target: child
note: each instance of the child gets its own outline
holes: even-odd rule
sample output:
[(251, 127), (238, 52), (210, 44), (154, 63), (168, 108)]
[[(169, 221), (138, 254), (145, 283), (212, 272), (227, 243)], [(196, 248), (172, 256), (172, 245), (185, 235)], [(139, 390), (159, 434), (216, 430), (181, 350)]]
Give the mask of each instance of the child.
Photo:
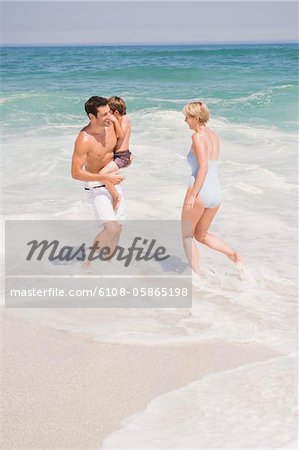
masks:
[[(114, 153), (114, 159), (98, 172), (102, 174), (118, 170), (129, 166), (132, 161), (132, 155), (129, 149), (129, 143), (131, 132), (131, 124), (129, 119), (126, 114), (126, 104), (122, 98), (114, 96), (108, 99), (109, 104), (112, 115), (111, 120), (114, 126), (117, 138), (117, 144)], [(113, 184), (106, 185), (112, 197), (114, 209), (117, 209), (120, 200), (119, 195)]]

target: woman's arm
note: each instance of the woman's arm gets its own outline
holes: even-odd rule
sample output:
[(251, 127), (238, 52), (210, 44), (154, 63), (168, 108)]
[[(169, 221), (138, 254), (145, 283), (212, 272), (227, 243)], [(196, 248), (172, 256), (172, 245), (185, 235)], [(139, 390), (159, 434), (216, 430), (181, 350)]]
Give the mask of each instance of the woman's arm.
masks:
[(208, 171), (208, 149), (207, 144), (199, 133), (194, 133), (192, 137), (193, 149), (195, 155), (198, 161), (199, 169), (194, 183), (191, 189), (191, 193), (196, 196), (200, 190), (204, 182), (206, 175)]
[(199, 133), (194, 133), (192, 137), (193, 151), (198, 161), (199, 169), (195, 180), (192, 186), (189, 187), (188, 192), (187, 198), (185, 204), (186, 209), (192, 209), (197, 196), (204, 182), (208, 169), (208, 151), (207, 144), (203, 140)]

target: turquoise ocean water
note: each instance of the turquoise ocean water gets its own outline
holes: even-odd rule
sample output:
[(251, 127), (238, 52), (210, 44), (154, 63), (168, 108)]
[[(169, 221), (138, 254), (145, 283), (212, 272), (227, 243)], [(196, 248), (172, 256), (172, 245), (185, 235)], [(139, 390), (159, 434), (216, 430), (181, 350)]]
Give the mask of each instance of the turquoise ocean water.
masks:
[(3, 111), (5, 124), (8, 129), (15, 128), (15, 121), (18, 117), (18, 129), (23, 132), (30, 128), (47, 124), (56, 125), (62, 123), (71, 124), (82, 115), (82, 102), (93, 94), (108, 96), (112, 93), (116, 93), (126, 98), (130, 112), (151, 108), (179, 110), (184, 103), (197, 97), (204, 98), (212, 108), (214, 115), (220, 115), (233, 122), (274, 126), (292, 130), (296, 128), (297, 110), (297, 94), (298, 59), (297, 46), (293, 44), (259, 45), (166, 46), (94, 47), (53, 47), (31, 48), (2, 48), (2, 67)]
[[(241, 253), (253, 278), (241, 281), (227, 258), (199, 244), (201, 264), (207, 275), (198, 286), (194, 286), (192, 311), (178, 310), (85, 310), (67, 309), (22, 310), (21, 314), (47, 323), (56, 328), (87, 333), (102, 341), (166, 344), (216, 338), (246, 343), (259, 343), (279, 352), (281, 358), (219, 375), (218, 386), (227, 386), (225, 398), (216, 391), (213, 378), (207, 378), (203, 394), (201, 380), (169, 397), (163, 396), (150, 408), (124, 425), (124, 432), (113, 436), (105, 442), (104, 448), (123, 447), (154, 448), (159, 441), (159, 448), (187, 448), (222, 447), (223, 433), (216, 437), (214, 430), (217, 423), (226, 437), (226, 448), (285, 447), (296, 435), (295, 401), (296, 395), (294, 355), (297, 345), (297, 270), (298, 50), (295, 44), (251, 45), (87, 47), (2, 48), (2, 91), (4, 202), (4, 217), (13, 219), (94, 219), (81, 182), (71, 179), (70, 166), (74, 141), (80, 129), (87, 123), (83, 102), (92, 95), (118, 95), (126, 100), (132, 124), (131, 150), (135, 161), (124, 173), (126, 179), (122, 186), (127, 200), (127, 219), (180, 219), (181, 208), (190, 173), (186, 161), (191, 135), (181, 111), (185, 103), (199, 98), (206, 101), (211, 113), (210, 125), (219, 135), (221, 142), (219, 173), (222, 189), (222, 205), (210, 229)], [(207, 396), (205, 404), (214, 406), (202, 417), (202, 406), (193, 401), (200, 393)], [(227, 423), (223, 423), (222, 404), (225, 399), (229, 414)], [(234, 388), (229, 388), (230, 379), (234, 379)], [(240, 419), (241, 427), (231, 427)], [(129, 435), (132, 424), (136, 433)]]

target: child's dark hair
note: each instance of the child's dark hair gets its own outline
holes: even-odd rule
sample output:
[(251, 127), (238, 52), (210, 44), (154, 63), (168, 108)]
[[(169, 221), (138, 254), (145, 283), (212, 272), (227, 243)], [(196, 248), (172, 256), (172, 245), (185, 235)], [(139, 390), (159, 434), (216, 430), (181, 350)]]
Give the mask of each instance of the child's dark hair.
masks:
[(114, 111), (118, 111), (120, 115), (126, 115), (126, 105), (123, 99), (119, 97), (115, 96), (113, 96), (108, 99), (108, 103), (111, 110), (114, 114)]

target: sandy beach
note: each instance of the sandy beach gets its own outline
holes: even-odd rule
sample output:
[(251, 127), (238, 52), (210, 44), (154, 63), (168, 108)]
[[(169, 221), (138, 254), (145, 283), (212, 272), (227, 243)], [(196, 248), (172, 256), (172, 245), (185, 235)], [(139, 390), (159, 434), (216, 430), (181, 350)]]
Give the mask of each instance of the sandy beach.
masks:
[[(3, 195), (3, 249), (1, 255), (5, 269), (5, 300), (2, 353), (4, 418), (2, 448), (24, 450), (182, 450), (298, 448), (298, 253), (298, 5), (294, 2), (87, 2), (5, 2), (2, 6), (1, 84)], [(160, 262), (131, 259), (129, 279), (124, 260), (105, 272), (104, 265), (93, 263), (86, 271), (79, 260), (60, 265), (58, 260), (28, 260), (26, 255), (33, 240), (58, 240), (60, 245), (74, 248), (92, 242), (99, 225), (95, 220), (93, 193), (85, 190), (84, 181), (70, 176), (75, 139), (92, 117), (86, 116), (85, 103), (93, 95), (122, 97), (133, 130), (128, 147), (134, 162), (121, 170), (127, 224), (123, 224), (120, 245), (131, 235), (166, 247), (172, 258)], [(193, 132), (184, 121), (183, 106), (196, 99), (207, 103), (211, 119), (207, 126), (220, 137), (219, 171), (221, 205), (208, 230), (242, 256), (247, 272), (240, 275), (230, 258), (196, 240), (202, 277), (192, 281), (192, 304), (171, 304), (173, 300), (188, 300), (183, 293), (173, 296), (173, 289), (181, 285), (186, 270), (181, 237), (181, 210), (193, 170), (188, 161)], [(93, 134), (98, 143), (90, 155), (92, 160), (101, 159), (105, 131), (101, 127)], [(152, 277), (152, 268), (158, 289), (147, 303), (141, 293)], [(128, 283), (134, 290), (126, 308), (120, 290)], [(159, 296), (168, 278), (171, 296)], [(33, 295), (39, 289), (49, 289), (45, 296)], [(60, 287), (72, 290), (55, 298)]]
[(279, 354), (259, 345), (226, 342), (218, 339), (211, 339), (198, 343), (159, 345), (128, 345), (96, 342), (86, 334), (75, 334), (55, 330), (43, 325), (14, 316), (13, 312), (7, 312), (4, 319), (3, 367), (4, 405), (5, 410), (4, 427), (5, 433), (3, 447), (7, 449), (18, 448), (46, 448), (99, 449), (104, 438), (112, 432), (121, 427), (121, 421), (126, 417), (145, 408), (154, 397), (185, 385), (204, 375), (275, 357)]

